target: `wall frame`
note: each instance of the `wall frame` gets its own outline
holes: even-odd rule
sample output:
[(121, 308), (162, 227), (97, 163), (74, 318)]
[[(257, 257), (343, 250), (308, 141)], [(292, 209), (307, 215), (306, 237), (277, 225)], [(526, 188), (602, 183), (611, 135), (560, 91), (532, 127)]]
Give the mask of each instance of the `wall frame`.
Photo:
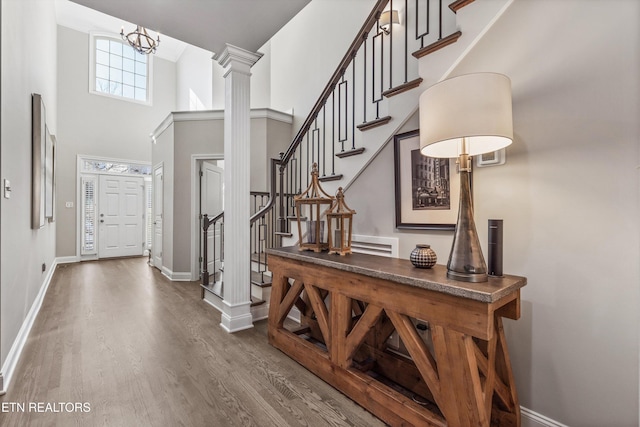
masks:
[(437, 159), (424, 156), (420, 153), (419, 138), (419, 130), (399, 134), (394, 137), (395, 210), (396, 216), (396, 228), (401, 229), (436, 230), (454, 230), (457, 219), (460, 186), (455, 159)]
[(41, 95), (33, 93), (32, 96), (32, 212), (31, 225), (32, 229), (38, 229), (44, 226), (45, 222), (45, 167), (46, 145), (46, 122), (45, 107)]

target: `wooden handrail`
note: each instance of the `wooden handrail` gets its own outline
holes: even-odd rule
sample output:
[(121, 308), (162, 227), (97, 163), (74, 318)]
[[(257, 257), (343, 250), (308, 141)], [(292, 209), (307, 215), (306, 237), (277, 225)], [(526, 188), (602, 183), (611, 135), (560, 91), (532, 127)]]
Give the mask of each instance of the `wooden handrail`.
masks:
[(210, 219), (208, 219), (208, 216), (206, 213), (204, 216), (208, 220), (205, 224), (203, 220), (203, 230), (206, 231), (207, 231), (210, 226), (214, 223), (221, 219), (224, 215), (224, 210), (214, 217)]

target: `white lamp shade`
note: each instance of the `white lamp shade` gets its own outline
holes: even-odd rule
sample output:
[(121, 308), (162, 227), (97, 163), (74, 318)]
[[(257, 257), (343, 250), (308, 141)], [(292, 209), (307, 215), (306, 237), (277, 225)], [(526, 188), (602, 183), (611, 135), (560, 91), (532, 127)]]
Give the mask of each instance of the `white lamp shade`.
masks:
[(499, 150), (511, 144), (513, 137), (511, 89), (510, 79), (502, 74), (490, 73), (478, 73), (464, 75), (445, 80), (430, 87), (420, 97), (420, 148), (423, 155), (440, 158), (457, 158), (463, 151), (463, 137), (465, 141), (465, 152), (471, 156)]

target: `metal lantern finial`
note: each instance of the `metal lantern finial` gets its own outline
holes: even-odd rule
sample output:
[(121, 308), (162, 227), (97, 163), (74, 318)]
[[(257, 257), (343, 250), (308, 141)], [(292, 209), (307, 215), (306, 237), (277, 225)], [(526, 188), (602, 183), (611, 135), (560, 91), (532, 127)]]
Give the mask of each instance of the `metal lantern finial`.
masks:
[[(298, 222), (299, 250), (312, 250), (315, 252), (320, 252), (329, 248), (328, 237), (328, 230), (325, 226), (325, 216), (333, 203), (334, 198), (325, 192), (320, 185), (318, 177), (318, 167), (316, 162), (312, 165), (311, 178), (311, 183), (305, 191), (299, 195), (294, 196), (294, 200), (296, 207), (296, 215)], [(306, 229), (304, 235), (302, 225), (303, 221), (306, 225)]]
[(351, 247), (352, 239), (352, 223), (353, 215), (356, 214), (355, 210), (350, 209), (345, 202), (344, 197), (343, 188), (339, 186), (335, 200), (327, 215), (329, 227), (329, 254), (334, 253), (344, 255), (352, 253)]

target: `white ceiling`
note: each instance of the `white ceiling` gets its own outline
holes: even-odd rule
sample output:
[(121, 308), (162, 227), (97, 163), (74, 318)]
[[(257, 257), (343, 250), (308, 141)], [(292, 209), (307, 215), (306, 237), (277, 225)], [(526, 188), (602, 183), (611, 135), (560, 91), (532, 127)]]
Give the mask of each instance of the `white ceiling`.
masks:
[(56, 0), (58, 24), (82, 31), (109, 31), (118, 34), (122, 26), (127, 30), (132, 31), (137, 23), (151, 30), (150, 34), (154, 36), (153, 32), (161, 32), (161, 43), (156, 55), (175, 61), (186, 47), (179, 40), (215, 53), (221, 53), (226, 43), (255, 52), (304, 7), (308, 4), (310, 0), (111, 0)]

